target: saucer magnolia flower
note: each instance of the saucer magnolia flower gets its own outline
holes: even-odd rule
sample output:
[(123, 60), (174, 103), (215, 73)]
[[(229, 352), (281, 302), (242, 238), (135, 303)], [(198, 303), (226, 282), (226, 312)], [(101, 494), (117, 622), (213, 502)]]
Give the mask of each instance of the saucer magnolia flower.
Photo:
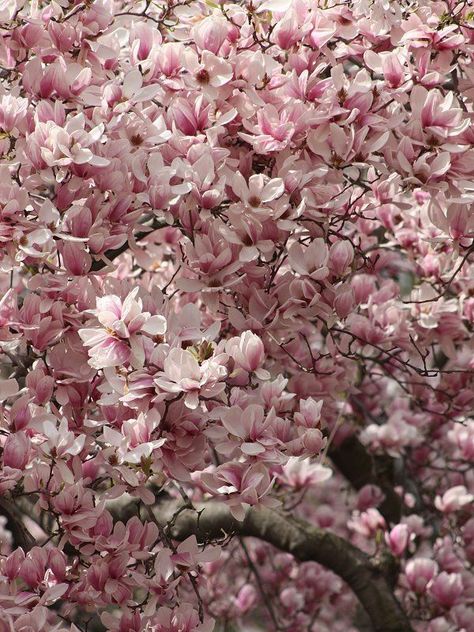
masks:
[(165, 443), (166, 439), (162, 438), (150, 441), (151, 433), (147, 432), (142, 432), (147, 421), (142, 413), (135, 421), (135, 426), (141, 427), (141, 436), (134, 435), (131, 425), (132, 420), (123, 422), (121, 432), (108, 427), (104, 427), (103, 438), (104, 442), (115, 448), (114, 454), (117, 459), (117, 464), (127, 463), (128, 464), (139, 464), (143, 458), (149, 458), (152, 454), (159, 455), (158, 449)]
[(204, 51), (209, 51), (216, 55), (218, 55), (220, 49), (227, 37), (229, 30), (228, 22), (224, 18), (213, 15), (198, 21), (191, 31), (191, 35), (198, 49)]
[(470, 505), (474, 502), (474, 495), (468, 492), (465, 486), (460, 485), (451, 488), (442, 495), (444, 496), (436, 496), (435, 505), (440, 512), (449, 513), (458, 511)]
[(9, 435), (7, 438), (3, 447), (3, 466), (15, 469), (23, 470), (28, 463), (31, 453), (31, 444), (30, 440), (24, 431), (20, 431)]
[(70, 455), (76, 455), (80, 453), (84, 446), (86, 436), (82, 434), (76, 437), (74, 433), (68, 430), (68, 421), (63, 417), (58, 428), (51, 420), (43, 421), (41, 433), (47, 438), (45, 442), (40, 445), (41, 449), (45, 454), (54, 455), (55, 459)]
[(429, 588), (430, 593), (441, 606), (445, 608), (450, 608), (455, 605), (462, 594), (464, 589), (462, 578), (459, 573), (453, 573), (441, 572), (432, 582)]
[(212, 632), (214, 628), (214, 621), (211, 619), (201, 622), (197, 611), (193, 609), (192, 604), (183, 603), (173, 609), (166, 607), (159, 608), (155, 619), (156, 623), (154, 627), (157, 632)]
[(136, 297), (140, 288), (136, 288), (122, 301), (118, 296), (110, 295), (97, 299), (97, 309), (93, 311), (102, 327), (80, 329), (78, 333), (86, 346), (89, 347), (90, 365), (97, 369), (122, 365), (130, 361), (134, 364), (139, 365), (143, 363), (144, 353), (140, 334), (157, 335), (162, 336), (166, 330), (166, 319), (160, 315), (151, 316), (149, 312), (144, 312), (141, 299)]
[(332, 470), (318, 463), (311, 463), (311, 459), (307, 458), (302, 460), (297, 457), (290, 457), (287, 462), (282, 468), (283, 472), (280, 476), (281, 480), (297, 490), (305, 489), (305, 488), (320, 484), (329, 479), (332, 475)]
[(231, 338), (226, 345), (226, 353), (235, 361), (236, 368), (251, 373), (255, 373), (258, 378), (263, 379), (267, 379), (271, 376), (267, 371), (261, 368), (265, 358), (265, 352), (262, 340), (255, 334), (250, 331), (245, 331), (238, 337)]
[(426, 589), (436, 574), (438, 569), (438, 565), (435, 561), (425, 558), (415, 558), (408, 562), (405, 569), (405, 576), (411, 589), (416, 593), (421, 594), (426, 591)]
[(330, 247), (328, 265), (331, 271), (339, 276), (347, 275), (348, 269), (354, 258), (354, 249), (350, 242), (346, 241), (339, 241)]
[(233, 191), (251, 212), (264, 215), (269, 213), (269, 209), (265, 206), (277, 199), (284, 193), (284, 181), (280, 178), (276, 178), (269, 180), (260, 174), (251, 176), (247, 183), (244, 177), (240, 172), (236, 172), (233, 178), (232, 185)]
[(357, 533), (366, 537), (373, 538), (381, 530), (385, 529), (385, 520), (378, 510), (374, 508), (370, 508), (366, 511), (362, 512), (358, 511), (354, 512), (352, 519), (348, 521), (348, 527)]
[[(329, 254), (327, 246), (322, 238), (313, 239), (309, 246), (305, 247), (299, 243), (295, 243), (290, 247), (288, 252), (289, 256), (289, 262), (291, 266), (295, 271), (304, 276), (308, 276), (314, 280), (321, 280), (326, 278), (329, 274), (328, 263)], [(347, 258), (345, 265), (349, 262), (349, 258)]]
[(246, 124), (245, 127), (255, 135), (240, 133), (240, 137), (253, 145), (256, 152), (263, 154), (270, 152), (283, 150), (288, 146), (295, 132), (295, 124), (288, 117), (287, 110), (279, 113), (274, 105), (268, 104), (257, 111), (257, 125), (250, 125)]
[(190, 351), (176, 348), (172, 348), (164, 362), (163, 371), (159, 373), (155, 379), (156, 386), (163, 391), (171, 393), (184, 393), (184, 404), (193, 410), (199, 403), (199, 397), (210, 398), (222, 392), (225, 387), (223, 380), (228, 372), (223, 364), (226, 359), (225, 355), (217, 356), (200, 362)]
[(233, 73), (232, 67), (229, 63), (208, 51), (203, 51), (199, 59), (197, 55), (190, 51), (186, 58), (186, 67), (193, 77), (195, 84), (201, 87), (204, 94), (211, 98), (215, 98), (218, 94), (217, 89), (226, 84), (232, 79)]
[[(122, 88), (122, 97), (121, 101), (125, 106), (143, 102), (152, 99), (161, 91), (161, 87), (159, 85), (155, 84), (143, 86), (143, 74), (136, 69), (133, 69), (125, 75)], [(171, 134), (167, 130), (160, 140), (162, 142), (167, 139)]]
[[(225, 409), (215, 408), (212, 412), (212, 418), (220, 418), (223, 426), (230, 436), (229, 440), (216, 444), (216, 450), (224, 454), (231, 454), (237, 444), (244, 455), (274, 458), (274, 448), (278, 442), (274, 436), (274, 430), (276, 423), (276, 416), (273, 408), (267, 415), (262, 406), (252, 404), (243, 409), (237, 406)], [(220, 434), (214, 430), (216, 439)]]
[(238, 594), (235, 599), (235, 605), (240, 615), (246, 614), (256, 603), (258, 598), (256, 589), (250, 584), (245, 584), (240, 590)]
[(104, 132), (104, 125), (100, 124), (87, 133), (84, 128), (85, 120), (83, 113), (68, 120), (64, 126), (59, 126), (51, 121), (44, 123), (38, 123), (38, 129), (37, 134), (42, 134), (45, 139), (45, 143), (41, 150), (41, 155), (48, 167), (59, 166), (64, 167), (73, 163), (78, 165), (87, 164), (97, 167), (104, 167), (109, 165), (110, 161), (93, 153), (90, 146), (100, 140)]
[(386, 542), (390, 549), (393, 555), (397, 556), (401, 556), (405, 550), (408, 544), (409, 540), (409, 530), (407, 524), (399, 524), (394, 527), (386, 536)]
[(449, 92), (444, 98), (440, 91), (434, 89), (429, 91), (422, 86), (416, 86), (413, 91), (411, 100), (414, 116), (420, 119), (423, 128), (439, 137), (454, 136), (466, 129), (467, 121), (463, 118), (461, 108), (457, 107), (455, 102), (453, 93)]
[(317, 401), (311, 397), (306, 398), (308, 399), (301, 399), (299, 403), (299, 412), (294, 412), (294, 420), (301, 426), (307, 428), (315, 428), (320, 425), (321, 416), (321, 412), (323, 404), (323, 400)]
[(235, 462), (220, 466), (213, 472), (202, 472), (199, 477), (202, 482), (211, 493), (224, 496), (232, 514), (237, 520), (244, 520), (246, 509), (259, 504), (274, 507), (280, 504), (274, 499), (270, 498), (268, 494), (273, 484), (266, 468), (261, 463), (249, 467), (245, 464)]
[(173, 564), (181, 570), (198, 566), (200, 564), (216, 561), (220, 556), (220, 550), (216, 547), (208, 547), (203, 551), (200, 550), (198, 546), (196, 536), (193, 535), (188, 538), (178, 545), (174, 554), (170, 558)]

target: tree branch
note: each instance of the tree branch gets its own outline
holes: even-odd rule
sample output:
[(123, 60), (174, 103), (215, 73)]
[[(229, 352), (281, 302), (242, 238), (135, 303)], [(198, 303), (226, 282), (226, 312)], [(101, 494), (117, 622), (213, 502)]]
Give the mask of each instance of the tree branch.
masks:
[(6, 498), (0, 498), (0, 515), (5, 516), (7, 520), (6, 527), (11, 533), (13, 539), (14, 547), (21, 547), (26, 552), (35, 544), (35, 540), (23, 524), (22, 513), (19, 509)]
[[(234, 534), (243, 537), (255, 537), (291, 554), (300, 562), (311, 561), (319, 563), (339, 576), (350, 586), (369, 616), (375, 632), (413, 632), (410, 623), (395, 597), (385, 577), (387, 570), (386, 564), (374, 561), (361, 551), (342, 538), (330, 532), (314, 527), (303, 521), (287, 518), (276, 512), (262, 507), (249, 509), (243, 522), (237, 521), (231, 514), (227, 506), (221, 503), (211, 502), (198, 507), (198, 511), (186, 510), (179, 515), (172, 530), (172, 537), (180, 541), (194, 534), (201, 543), (219, 539)], [(155, 509), (155, 516), (160, 523), (165, 524), (176, 510), (176, 502), (159, 504)]]
[[(120, 247), (106, 251), (103, 255), (101, 259), (94, 260), (91, 267), (91, 272), (98, 272), (109, 265), (116, 258), (131, 248), (130, 243), (128, 239)], [(161, 228), (174, 226), (167, 223), (156, 218), (155, 217), (150, 225), (143, 224), (146, 229), (136, 234), (134, 237), (135, 242), (139, 241), (150, 234), (152, 232)]]

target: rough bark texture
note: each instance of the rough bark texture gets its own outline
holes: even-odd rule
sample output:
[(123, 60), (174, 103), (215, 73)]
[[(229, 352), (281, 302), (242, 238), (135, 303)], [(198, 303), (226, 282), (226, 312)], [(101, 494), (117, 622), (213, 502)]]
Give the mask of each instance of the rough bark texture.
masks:
[(5, 498), (0, 498), (0, 515), (3, 515), (7, 519), (6, 527), (11, 533), (14, 547), (21, 547), (25, 551), (29, 550), (35, 543), (33, 538), (24, 525), (22, 512), (15, 505)]
[[(177, 517), (172, 533), (174, 538), (181, 540), (193, 534), (201, 541), (215, 540), (230, 534), (254, 537), (270, 543), (281, 550), (290, 553), (300, 561), (313, 561), (321, 564), (335, 573), (345, 581), (353, 591), (369, 616), (375, 632), (411, 632), (412, 628), (406, 616), (395, 597), (385, 576), (390, 573), (386, 563), (381, 562), (377, 565), (368, 556), (345, 540), (334, 534), (312, 526), (304, 522), (286, 517), (272, 510), (264, 508), (253, 508), (249, 510), (243, 523), (235, 520), (226, 506), (218, 503), (209, 503), (198, 508), (200, 513), (192, 510), (185, 510)], [(161, 511), (162, 505), (159, 505), (160, 512), (155, 514), (160, 523), (165, 524), (169, 518), (168, 511)]]

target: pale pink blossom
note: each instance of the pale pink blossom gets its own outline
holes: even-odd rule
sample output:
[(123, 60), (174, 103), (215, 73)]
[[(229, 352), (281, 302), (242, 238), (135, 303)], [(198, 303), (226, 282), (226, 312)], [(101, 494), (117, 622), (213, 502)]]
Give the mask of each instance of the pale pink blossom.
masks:
[(307, 458), (302, 460), (296, 457), (290, 457), (287, 462), (283, 467), (283, 473), (282, 480), (297, 490), (311, 486), (320, 484), (327, 480), (331, 477), (332, 473), (331, 469), (318, 463), (313, 463)]
[(227, 374), (226, 368), (223, 364), (225, 357), (212, 357), (199, 363), (195, 356), (187, 350), (172, 348), (164, 361), (163, 370), (155, 379), (156, 386), (163, 391), (176, 394), (183, 393), (185, 403), (190, 409), (198, 406), (200, 397), (209, 398), (219, 394), (225, 387), (223, 380)]
[(429, 589), (430, 593), (441, 606), (445, 608), (451, 608), (456, 603), (463, 592), (464, 588), (461, 576), (456, 573), (441, 572), (431, 583)]
[(458, 511), (468, 506), (474, 502), (474, 495), (468, 492), (465, 486), (459, 485), (451, 488), (442, 495), (444, 496), (436, 496), (435, 505), (440, 511), (447, 513)]
[(147, 334), (152, 336), (165, 334), (166, 328), (166, 319), (160, 315), (151, 315), (143, 310), (141, 298), (137, 298), (138, 287), (122, 301), (119, 297), (112, 295), (97, 299), (97, 308), (94, 312), (102, 328), (88, 328), (79, 330), (79, 334), (87, 347), (89, 347), (90, 365), (96, 368), (103, 368), (121, 365), (129, 361), (139, 365), (143, 363), (144, 355), (143, 345), (140, 334)]
[(278, 178), (272, 179), (267, 181), (263, 175), (252, 175), (247, 183), (241, 172), (236, 172), (233, 179), (232, 186), (233, 191), (247, 208), (254, 213), (265, 212), (265, 205), (270, 203), (280, 197), (284, 191), (284, 184), (282, 180)]
[(250, 331), (245, 331), (239, 337), (231, 338), (226, 344), (226, 352), (234, 361), (237, 368), (251, 373), (255, 373), (260, 379), (267, 379), (271, 376), (267, 371), (261, 368), (265, 358), (265, 354), (263, 342), (257, 335)]
[(41, 149), (41, 155), (47, 166), (58, 166), (63, 167), (73, 164), (90, 164), (96, 167), (103, 167), (109, 165), (109, 160), (93, 153), (90, 147), (100, 140), (104, 131), (104, 127), (101, 123), (89, 132), (84, 130), (85, 120), (83, 115), (79, 114), (66, 122), (65, 126), (59, 126), (51, 121), (44, 123), (39, 123), (35, 135), (44, 137), (44, 144)]
[(399, 524), (394, 527), (390, 532), (386, 534), (386, 542), (390, 549), (393, 555), (397, 556), (401, 556), (407, 547), (409, 540), (409, 530), (407, 524)]
[(405, 575), (409, 585), (410, 589), (419, 594), (423, 594), (437, 573), (438, 567), (435, 561), (425, 558), (415, 558), (408, 562), (405, 569)]
[(276, 501), (267, 495), (273, 484), (266, 469), (262, 464), (258, 464), (249, 466), (243, 463), (235, 462), (220, 466), (213, 472), (204, 472), (200, 474), (200, 479), (209, 490), (216, 495), (224, 496), (234, 517), (243, 521), (247, 507), (263, 504), (271, 507), (277, 505)]

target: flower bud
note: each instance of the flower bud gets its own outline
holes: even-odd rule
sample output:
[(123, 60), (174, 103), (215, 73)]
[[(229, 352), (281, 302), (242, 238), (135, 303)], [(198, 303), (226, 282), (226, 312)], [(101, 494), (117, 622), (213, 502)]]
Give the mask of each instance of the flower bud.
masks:
[(5, 443), (3, 453), (3, 458), (4, 466), (10, 467), (16, 469), (24, 469), (28, 462), (30, 451), (30, 440), (23, 431), (8, 435)]

